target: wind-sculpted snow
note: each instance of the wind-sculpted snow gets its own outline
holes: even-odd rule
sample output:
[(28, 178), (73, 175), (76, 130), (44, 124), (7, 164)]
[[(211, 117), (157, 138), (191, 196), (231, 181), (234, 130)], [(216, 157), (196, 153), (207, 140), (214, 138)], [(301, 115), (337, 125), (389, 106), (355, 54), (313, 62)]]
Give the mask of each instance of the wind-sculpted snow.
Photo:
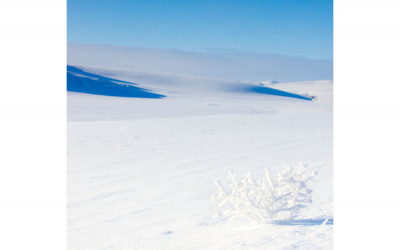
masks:
[(306, 165), (300, 164), (300, 167), (296, 170), (288, 167), (281, 171), (276, 179), (271, 178), (268, 169), (265, 169), (265, 175), (261, 180), (257, 181), (253, 180), (249, 172), (245, 178), (237, 178), (234, 172), (230, 172), (228, 176), (229, 181), (226, 185), (222, 185), (219, 181), (215, 182), (219, 190), (218, 194), (212, 196), (214, 200), (218, 200), (218, 207), (223, 209), (215, 215), (224, 217), (231, 221), (241, 217), (246, 218), (254, 224), (270, 223), (280, 219), (293, 220), (297, 215), (299, 210), (305, 207), (306, 204), (312, 202), (311, 195), (312, 191), (309, 187), (308, 184), (317, 172), (306, 173)]
[(67, 90), (69, 91), (92, 94), (121, 97), (149, 98), (161, 98), (165, 97), (164, 95), (156, 94), (142, 88), (134, 86), (133, 87), (134, 83), (114, 79), (90, 73), (82, 70), (76, 67), (71, 66), (67, 66)]

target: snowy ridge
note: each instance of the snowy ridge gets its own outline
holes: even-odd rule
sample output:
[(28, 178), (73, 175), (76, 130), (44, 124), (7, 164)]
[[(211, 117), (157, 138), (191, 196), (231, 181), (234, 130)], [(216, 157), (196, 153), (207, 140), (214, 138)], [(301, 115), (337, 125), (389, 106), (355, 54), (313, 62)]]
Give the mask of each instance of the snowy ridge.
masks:
[[(262, 94), (296, 98), (306, 100), (311, 100), (311, 97), (288, 92), (252, 83), (203, 77), (166, 74), (147, 72), (114, 70), (72, 66), (68, 66), (68, 91), (96, 94), (125, 97), (157, 98), (166, 97), (161, 95), (155, 94), (134, 86), (138, 83), (146, 88), (150, 88), (166, 94), (171, 93), (206, 95), (212, 95), (224, 93)], [(110, 78), (124, 79), (124, 81)]]

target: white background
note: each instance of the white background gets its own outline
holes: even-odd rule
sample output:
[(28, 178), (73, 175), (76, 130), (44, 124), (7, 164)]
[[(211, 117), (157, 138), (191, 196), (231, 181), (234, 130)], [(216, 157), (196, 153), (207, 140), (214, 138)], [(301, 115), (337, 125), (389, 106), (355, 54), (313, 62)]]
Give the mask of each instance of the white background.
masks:
[[(24, 1), (1, 1), (0, 6), (0, 224), (0, 249), (66, 249), (66, 65), (66, 1)], [(397, 234), (400, 223), (399, 175), (400, 159), (400, 97), (400, 52), (399, 19), (400, 5), (397, 1), (335, 0), (334, 69), (335, 107), (334, 141), (335, 151), (334, 173), (335, 193), (335, 226), (334, 245), (336, 249), (374, 249), (378, 247), (384, 249), (399, 248)]]
[(337, 249), (400, 249), (397, 234), (400, 223), (399, 175), (400, 145), (400, 101), (399, 97), (400, 89), (400, 37), (399, 33), (400, 21), (399, 15), (400, 5), (398, 1), (342, 1), (336, 0), (334, 11), (334, 105), (334, 183), (335, 187), (334, 201), (335, 207), (334, 211), (335, 225), (334, 244)]

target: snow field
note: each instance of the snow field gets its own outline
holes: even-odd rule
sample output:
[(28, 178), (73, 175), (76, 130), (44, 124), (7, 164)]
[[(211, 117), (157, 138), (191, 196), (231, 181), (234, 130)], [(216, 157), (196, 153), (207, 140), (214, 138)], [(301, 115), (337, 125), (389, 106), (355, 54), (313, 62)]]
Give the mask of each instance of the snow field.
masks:
[[(137, 83), (139, 87), (167, 96), (163, 99), (127, 98), (92, 95), (68, 92), (68, 249), (294, 249), (332, 249), (332, 107), (329, 101), (307, 101), (299, 99), (250, 93), (233, 93), (225, 91), (231, 81), (225, 81), (224, 88), (213, 88), (216, 80), (211, 80), (177, 76), (164, 79), (162, 75), (143, 73), (147, 78), (137, 76), (137, 72), (98, 69), (90, 72)], [(300, 160), (309, 165), (308, 170), (318, 172), (310, 186), (313, 191), (313, 202), (303, 209), (295, 220), (263, 225), (253, 225), (240, 220), (229, 223), (223, 220), (211, 218), (217, 207), (211, 201), (211, 196), (218, 191), (213, 181), (225, 180), (230, 169), (242, 177), (249, 171), (256, 180), (263, 175), (265, 167), (275, 176), (285, 165), (297, 167)], [(332, 83), (302, 83), (302, 89), (296, 89), (293, 93), (305, 92), (327, 97), (332, 90)], [(185, 86), (184, 82), (193, 85), (205, 84), (196, 88)], [(326, 225), (320, 225), (328, 218)], [(276, 88), (282, 85), (272, 84)]]

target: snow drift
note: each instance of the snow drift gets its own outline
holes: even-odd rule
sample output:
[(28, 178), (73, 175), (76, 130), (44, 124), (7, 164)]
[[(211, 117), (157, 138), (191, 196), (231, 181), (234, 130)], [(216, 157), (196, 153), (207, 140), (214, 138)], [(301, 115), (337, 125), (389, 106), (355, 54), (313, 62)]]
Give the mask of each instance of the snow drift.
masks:
[[(173, 90), (177, 93), (186, 94), (192, 94), (209, 95), (225, 93), (257, 94), (270, 95), (308, 100), (312, 100), (312, 97), (292, 93), (252, 83), (203, 77), (175, 75), (146, 72), (134, 72), (105, 69), (100, 69), (84, 67), (67, 66), (67, 91), (111, 96), (145, 98), (162, 98), (167, 96), (154, 93), (146, 89), (137, 87), (138, 84), (132, 82), (140, 82), (140, 85), (149, 88), (158, 90), (163, 93)], [(126, 81), (114, 79), (105, 75), (116, 75), (120, 77), (130, 79), (131, 81)]]

